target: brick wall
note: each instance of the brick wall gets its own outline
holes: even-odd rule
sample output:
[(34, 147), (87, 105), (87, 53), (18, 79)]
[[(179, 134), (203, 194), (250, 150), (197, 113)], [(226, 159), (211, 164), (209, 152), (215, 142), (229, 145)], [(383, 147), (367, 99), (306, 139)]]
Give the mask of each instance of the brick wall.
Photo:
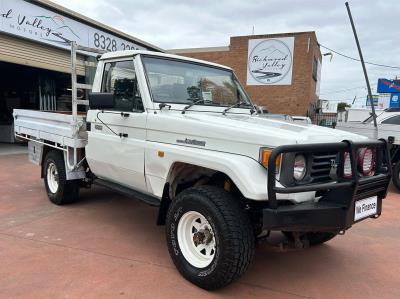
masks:
[[(315, 32), (304, 32), (300, 33), (295, 33), (264, 35), (230, 37), (230, 47), (212, 49), (214, 48), (170, 50), (178, 54), (217, 63), (231, 67), (235, 72), (241, 83), (257, 105), (265, 106), (270, 111), (276, 113), (282, 113), (294, 115), (306, 115), (310, 103), (316, 101), (318, 97), (315, 93), (316, 87), (316, 82), (313, 78), (312, 73), (312, 68), (314, 57), (321, 61), (321, 56), (316, 37)], [(247, 73), (248, 39), (256, 39), (278, 37), (290, 37), (295, 36), (294, 43), (294, 47), (292, 75), (292, 85), (264, 85), (250, 86), (246, 85)]]

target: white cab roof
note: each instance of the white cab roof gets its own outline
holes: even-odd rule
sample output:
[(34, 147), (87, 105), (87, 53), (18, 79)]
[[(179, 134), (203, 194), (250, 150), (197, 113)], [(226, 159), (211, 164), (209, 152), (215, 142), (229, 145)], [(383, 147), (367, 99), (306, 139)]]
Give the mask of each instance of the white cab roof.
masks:
[(109, 52), (102, 55), (100, 59), (105, 60), (119, 58), (134, 56), (139, 54), (157, 56), (159, 57), (172, 58), (186, 61), (199, 63), (226, 69), (228, 70), (232, 70), (232, 69), (226, 66), (206, 61), (178, 55), (150, 51), (144, 50), (124, 50), (126, 51), (121, 51)]

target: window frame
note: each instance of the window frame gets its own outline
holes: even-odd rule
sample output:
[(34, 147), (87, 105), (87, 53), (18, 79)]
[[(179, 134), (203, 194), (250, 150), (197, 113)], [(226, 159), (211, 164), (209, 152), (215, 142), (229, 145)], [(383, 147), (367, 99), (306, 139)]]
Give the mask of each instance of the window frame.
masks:
[(319, 59), (318, 59), (315, 57), (313, 57), (312, 72), (312, 77), (317, 83), (318, 79), (318, 73)]
[[(254, 108), (254, 104), (251, 99), (249, 95), (243, 87), (233, 70), (228, 68), (220, 67), (215, 65), (211, 65), (204, 63), (182, 59), (148, 54), (140, 54), (140, 60), (144, 71), (144, 75), (146, 80), (147, 87), (151, 100), (153, 104), (167, 103), (169, 104), (186, 105), (190, 103), (175, 102), (171, 101), (156, 101), (154, 98), (148, 75), (148, 71), (146, 65), (143, 60), (144, 57), (148, 57), (158, 59), (174, 61), (180, 62), (197, 65), (207, 67), (214, 68), (220, 70), (226, 71), (231, 73), (232, 79), (235, 82), (239, 83), (238, 89), (240, 89), (248, 99), (250, 105)], [(215, 105), (209, 104), (198, 104), (200, 105), (214, 107), (220, 107), (225, 108), (230, 106)], [(237, 107), (239, 108), (248, 109), (252, 109), (250, 108)]]
[[(400, 115), (395, 115), (393, 116), (392, 116), (388, 118), (387, 118), (381, 122), (381, 124), (392, 125), (400, 125)], [(398, 124), (396, 123), (387, 123), (387, 121), (391, 121), (389, 120), (395, 119), (393, 118), (399, 119), (399, 123)]]
[[(139, 93), (143, 108), (142, 110), (138, 110), (134, 108), (135, 104), (135, 96), (133, 96), (132, 103), (132, 109), (130, 110), (124, 110), (118, 109), (118, 110), (114, 108), (108, 109), (110, 111), (136, 113), (142, 113), (146, 111), (144, 104), (143, 98), (143, 94), (139, 86), (138, 74), (136, 70), (137, 68), (135, 64), (135, 60), (134, 57), (128, 57), (124, 58), (117, 58), (104, 60), (103, 63), (102, 71), (101, 84), (100, 88), (101, 92), (104, 92), (104, 88), (106, 75), (106, 68), (107, 64), (117, 63), (122, 62), (126, 62), (128, 61), (132, 63), (134, 74), (135, 72), (136, 84)], [(114, 95), (114, 91), (110, 92)]]

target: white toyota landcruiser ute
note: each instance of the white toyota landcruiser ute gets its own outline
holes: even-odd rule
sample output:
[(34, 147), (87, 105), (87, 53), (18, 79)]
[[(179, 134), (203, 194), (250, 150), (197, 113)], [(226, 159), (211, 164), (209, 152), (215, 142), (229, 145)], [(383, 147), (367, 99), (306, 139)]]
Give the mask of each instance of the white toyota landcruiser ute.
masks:
[[(95, 77), (88, 103), (76, 98), (76, 88), (85, 88), (84, 84), (73, 83), (73, 112), (14, 110), (16, 138), (29, 141), (29, 159), (41, 166), (46, 190), (50, 201), (59, 205), (77, 201), (80, 188), (99, 184), (133, 196), (159, 208), (157, 224), (166, 226), (166, 239), (170, 255), (179, 272), (187, 279), (202, 288), (211, 290), (225, 286), (242, 275), (252, 261), (256, 237), (263, 232), (282, 231), (293, 243), (315, 245), (328, 241), (361, 220), (378, 217), (381, 213), (382, 200), (386, 195), (391, 174), (386, 143), (346, 132), (310, 125), (303, 125), (259, 117), (255, 107), (230, 68), (212, 63), (168, 54), (145, 51), (126, 51), (103, 54), (99, 59)], [(75, 105), (90, 104), (86, 112), (78, 112)]]

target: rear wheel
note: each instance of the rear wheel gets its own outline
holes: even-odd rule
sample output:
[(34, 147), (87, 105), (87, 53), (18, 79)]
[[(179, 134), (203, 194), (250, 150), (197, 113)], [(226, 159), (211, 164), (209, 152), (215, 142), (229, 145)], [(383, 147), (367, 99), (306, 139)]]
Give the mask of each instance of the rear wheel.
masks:
[(399, 192), (400, 190), (400, 161), (398, 161), (393, 168), (392, 180), (394, 185), (397, 189)]
[(211, 290), (223, 287), (241, 276), (247, 269), (252, 259), (254, 250), (254, 237), (251, 224), (245, 211), (231, 195), (220, 188), (212, 186), (201, 186), (187, 189), (179, 194), (172, 203), (168, 211), (166, 229), (168, 249), (172, 259), (179, 272), (188, 280), (202, 288)]
[(61, 151), (53, 150), (47, 153), (43, 166), (43, 173), (45, 185), (48, 197), (52, 203), (59, 205), (65, 204), (73, 202), (77, 200), (79, 196), (79, 180), (67, 180), (66, 177), (64, 158)]
[[(328, 241), (334, 238), (337, 234), (338, 233), (326, 232), (309, 232), (305, 233), (299, 235), (301, 240), (307, 239), (309, 243), (310, 246), (314, 246), (319, 245)], [(293, 232), (283, 231), (282, 232), (290, 241), (294, 241), (294, 237)]]

